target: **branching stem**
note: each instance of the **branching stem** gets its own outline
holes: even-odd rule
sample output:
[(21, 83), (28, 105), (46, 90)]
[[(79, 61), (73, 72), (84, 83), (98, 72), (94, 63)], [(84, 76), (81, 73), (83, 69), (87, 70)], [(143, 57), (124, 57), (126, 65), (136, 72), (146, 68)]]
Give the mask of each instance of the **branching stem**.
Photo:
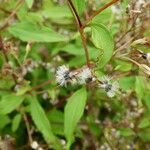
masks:
[(100, 8), (96, 11), (86, 20), (85, 25), (86, 25), (96, 16), (107, 8), (114, 4), (115, 3), (119, 1), (120, 0), (112, 0), (112, 1), (108, 3), (102, 7)]

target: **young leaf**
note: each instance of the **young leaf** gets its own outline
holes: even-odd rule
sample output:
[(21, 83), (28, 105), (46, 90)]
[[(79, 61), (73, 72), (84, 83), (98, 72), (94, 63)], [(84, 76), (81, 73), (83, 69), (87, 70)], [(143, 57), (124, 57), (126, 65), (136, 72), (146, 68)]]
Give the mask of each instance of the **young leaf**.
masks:
[(20, 22), (22, 23), (17, 23), (9, 27), (8, 30), (12, 35), (19, 38), (20, 40), (28, 42), (28, 41), (39, 42), (55, 42), (66, 41), (66, 38), (65, 38), (57, 33), (51, 29), (47, 27), (43, 26), (38, 26), (37, 24), (29, 22)]
[(64, 118), (64, 131), (66, 138), (68, 142), (68, 148), (70, 147), (73, 141), (73, 133), (76, 127), (76, 126), (80, 119), (83, 114), (86, 102), (87, 96), (87, 94), (85, 88), (83, 88), (81, 89), (76, 92), (69, 98), (67, 103), (65, 107)]
[(85, 0), (73, 0), (73, 4), (75, 5), (75, 9), (76, 8), (78, 13), (81, 14), (82, 14), (86, 6), (86, 4)]
[(15, 132), (18, 128), (21, 121), (22, 116), (20, 115), (22, 114), (18, 114), (13, 118), (12, 125), (12, 131)]
[(103, 55), (101, 59), (100, 60), (100, 68), (101, 68), (109, 61), (112, 56), (114, 47), (114, 42), (110, 32), (109, 31), (105, 26), (101, 24), (97, 24), (93, 23), (92, 25), (91, 23), (92, 35), (92, 40), (95, 46), (98, 48), (103, 50)]
[(25, 0), (25, 1), (27, 4), (28, 8), (31, 8), (34, 2), (34, 0)]
[(50, 123), (43, 109), (36, 98), (37, 97), (29, 97), (31, 102), (30, 106), (30, 110), (31, 116), (35, 124), (38, 129), (42, 134), (45, 140), (49, 145), (50, 143), (57, 147), (59, 145), (57, 144), (56, 143), (56, 138), (53, 133), (51, 127)]
[(14, 94), (8, 94), (10, 95), (5, 95), (3, 96), (1, 101), (0, 102), (0, 114), (7, 114), (11, 112), (17, 108), (18, 106), (19, 108), (19, 105), (23, 102), (24, 98), (24, 96), (18, 96)]

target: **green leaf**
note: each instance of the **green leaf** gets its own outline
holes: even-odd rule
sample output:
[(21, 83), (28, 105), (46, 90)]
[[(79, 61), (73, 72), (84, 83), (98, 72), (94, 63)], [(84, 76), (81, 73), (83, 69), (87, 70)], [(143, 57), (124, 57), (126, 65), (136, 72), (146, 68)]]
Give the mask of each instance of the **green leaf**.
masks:
[(57, 19), (72, 18), (73, 17), (72, 14), (70, 10), (67, 6), (55, 6), (57, 7), (53, 7), (46, 9), (42, 11), (41, 12), (42, 16), (46, 17), (44, 18), (49, 18), (53, 20), (54, 18), (54, 20)]
[(26, 4), (27, 4), (28, 8), (31, 8), (34, 2), (34, 0), (25, 0)]
[(121, 135), (125, 137), (131, 136), (135, 134), (134, 133), (132, 129), (128, 128), (121, 128), (119, 129), (120, 135)]
[(22, 116), (20, 115), (22, 114), (18, 114), (13, 118), (12, 125), (12, 131), (15, 132), (18, 128), (21, 121)]
[(140, 76), (137, 76), (136, 79), (135, 86), (135, 90), (137, 95), (139, 99), (142, 99), (144, 95), (144, 90), (145, 92), (144, 88), (145, 90), (145, 84), (146, 86), (144, 77)]
[(115, 60), (115, 62), (117, 66), (116, 65), (115, 70), (122, 71), (127, 71), (131, 70), (132, 66), (132, 64), (131, 63), (119, 60)]
[(134, 76), (130, 76), (128, 77), (121, 77), (119, 80), (119, 84), (121, 89), (124, 90), (130, 90), (134, 88), (135, 81), (135, 77)]
[(40, 26), (34, 23), (28, 22), (20, 22), (22, 23), (17, 23), (9, 27), (8, 30), (12, 35), (19, 38), (20, 40), (28, 42), (30, 41), (37, 42), (55, 42), (66, 41), (66, 38), (65, 38), (57, 33), (51, 29), (47, 27), (43, 26)]
[(58, 110), (54, 109), (53, 110), (48, 112), (47, 115), (48, 119), (50, 120), (52, 129), (55, 134), (59, 135), (64, 136), (64, 116), (62, 112)]
[(2, 129), (8, 124), (11, 122), (10, 118), (6, 115), (0, 115), (0, 121), (1, 119), (0, 124), (0, 129)]
[(140, 128), (145, 128), (149, 126), (150, 124), (149, 118), (143, 118), (138, 126)]
[(64, 131), (66, 138), (68, 142), (68, 148), (70, 147), (72, 143), (74, 138), (73, 139), (73, 134), (77, 124), (82, 116), (84, 111), (85, 105), (86, 104), (87, 94), (85, 88), (82, 88), (77, 91), (69, 98), (67, 103), (65, 107), (64, 118)]
[(28, 81), (25, 85), (20, 88), (19, 89), (16, 94), (17, 95), (23, 95), (32, 88), (29, 86), (29, 82)]
[(107, 28), (103, 25), (101, 24), (97, 24), (93, 23), (91, 24), (92, 34), (92, 40), (95, 46), (98, 48), (103, 50), (103, 55), (101, 59), (100, 60), (100, 68), (104, 67), (105, 64), (109, 61), (112, 56), (114, 47), (114, 42), (111, 34)]
[(73, 3), (75, 7), (76, 8), (78, 13), (81, 14), (82, 14), (86, 6), (86, 4), (85, 0), (73, 0)]
[(148, 93), (143, 97), (144, 99), (144, 101), (149, 111), (150, 111), (150, 93)]
[(57, 147), (59, 145), (57, 144), (56, 143), (56, 138), (53, 133), (51, 127), (51, 125), (43, 109), (39, 103), (35, 96), (33, 97), (29, 97), (29, 98), (31, 102), (30, 106), (30, 110), (31, 116), (35, 124), (38, 129), (42, 134), (45, 140), (49, 145), (50, 143)]
[(23, 96), (18, 96), (14, 94), (11, 94), (3, 96), (1, 101), (0, 102), (0, 114), (7, 114), (11, 112), (17, 108), (18, 106), (19, 108), (19, 105), (23, 102), (24, 98)]
[(139, 137), (145, 142), (146, 142), (150, 141), (150, 129), (148, 127), (147, 129), (143, 129), (145, 130), (139, 132)]
[(106, 23), (110, 21), (111, 15), (112, 15), (111, 10), (112, 9), (108, 8), (106, 9), (97, 15), (93, 18), (92, 22), (97, 24)]

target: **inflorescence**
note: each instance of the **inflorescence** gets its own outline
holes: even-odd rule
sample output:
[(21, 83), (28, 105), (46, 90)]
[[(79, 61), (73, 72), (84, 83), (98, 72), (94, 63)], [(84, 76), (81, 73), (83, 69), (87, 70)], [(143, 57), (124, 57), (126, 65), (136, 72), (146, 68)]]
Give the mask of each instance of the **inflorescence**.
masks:
[(103, 77), (99, 79), (95, 76), (93, 75), (92, 70), (88, 67), (84, 67), (77, 70), (70, 71), (69, 67), (64, 65), (57, 67), (56, 75), (56, 79), (57, 83), (61, 86), (65, 86), (65, 87), (69, 84), (73, 85), (76, 84), (82, 85), (84, 84), (88, 84), (93, 82), (98, 83), (98, 87), (102, 88), (106, 92), (108, 97), (114, 97), (119, 89), (119, 85), (117, 81), (112, 82), (112, 79), (110, 77), (106, 76)]

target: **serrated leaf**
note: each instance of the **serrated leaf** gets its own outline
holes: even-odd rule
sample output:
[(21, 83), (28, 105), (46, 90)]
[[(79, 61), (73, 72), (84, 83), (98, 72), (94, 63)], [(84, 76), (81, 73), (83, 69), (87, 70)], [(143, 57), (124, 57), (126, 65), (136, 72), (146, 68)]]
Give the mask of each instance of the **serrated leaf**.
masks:
[(18, 114), (13, 118), (12, 125), (12, 131), (15, 132), (18, 128), (21, 121), (22, 116), (20, 115), (22, 114)]
[(74, 138), (73, 139), (73, 134), (77, 124), (82, 116), (84, 111), (85, 106), (87, 97), (87, 94), (85, 88), (82, 88), (77, 91), (69, 98), (67, 103), (65, 107), (64, 118), (64, 130), (65, 136), (68, 142), (68, 148), (70, 147), (72, 143)]
[(1, 101), (0, 102), (0, 114), (7, 114), (11, 112), (17, 108), (18, 106), (19, 108), (19, 105), (23, 102), (24, 98), (24, 96), (18, 96), (14, 94), (11, 94), (3, 96)]
[(112, 56), (114, 47), (114, 42), (111, 34), (107, 28), (103, 25), (102, 24), (98, 24), (92, 23), (91, 26), (92, 36), (92, 40), (94, 44), (97, 48), (102, 49), (103, 53), (102, 58), (100, 58), (100, 66), (99, 66), (100, 68), (104, 67), (105, 64), (109, 61)]
[(28, 22), (20, 22), (22, 23), (17, 23), (9, 27), (8, 30), (10, 33), (11, 34), (16, 37), (23, 41), (30, 42), (28, 41), (37, 42), (55, 42), (66, 41), (66, 38), (57, 33), (51, 29), (47, 27), (43, 26), (40, 26), (34, 23)]
[(86, 6), (86, 4), (85, 0), (74, 0), (72, 1), (76, 9), (79, 14), (83, 13), (84, 10)]
[(27, 4), (28, 8), (31, 8), (34, 2), (34, 0), (25, 0), (26, 4)]
[(30, 110), (31, 116), (35, 124), (38, 129), (42, 134), (45, 140), (49, 145), (50, 143), (57, 147), (59, 145), (57, 144), (56, 143), (56, 138), (52, 131), (50, 123), (43, 109), (36, 98), (37, 97), (30, 97), (31, 104), (30, 105)]

